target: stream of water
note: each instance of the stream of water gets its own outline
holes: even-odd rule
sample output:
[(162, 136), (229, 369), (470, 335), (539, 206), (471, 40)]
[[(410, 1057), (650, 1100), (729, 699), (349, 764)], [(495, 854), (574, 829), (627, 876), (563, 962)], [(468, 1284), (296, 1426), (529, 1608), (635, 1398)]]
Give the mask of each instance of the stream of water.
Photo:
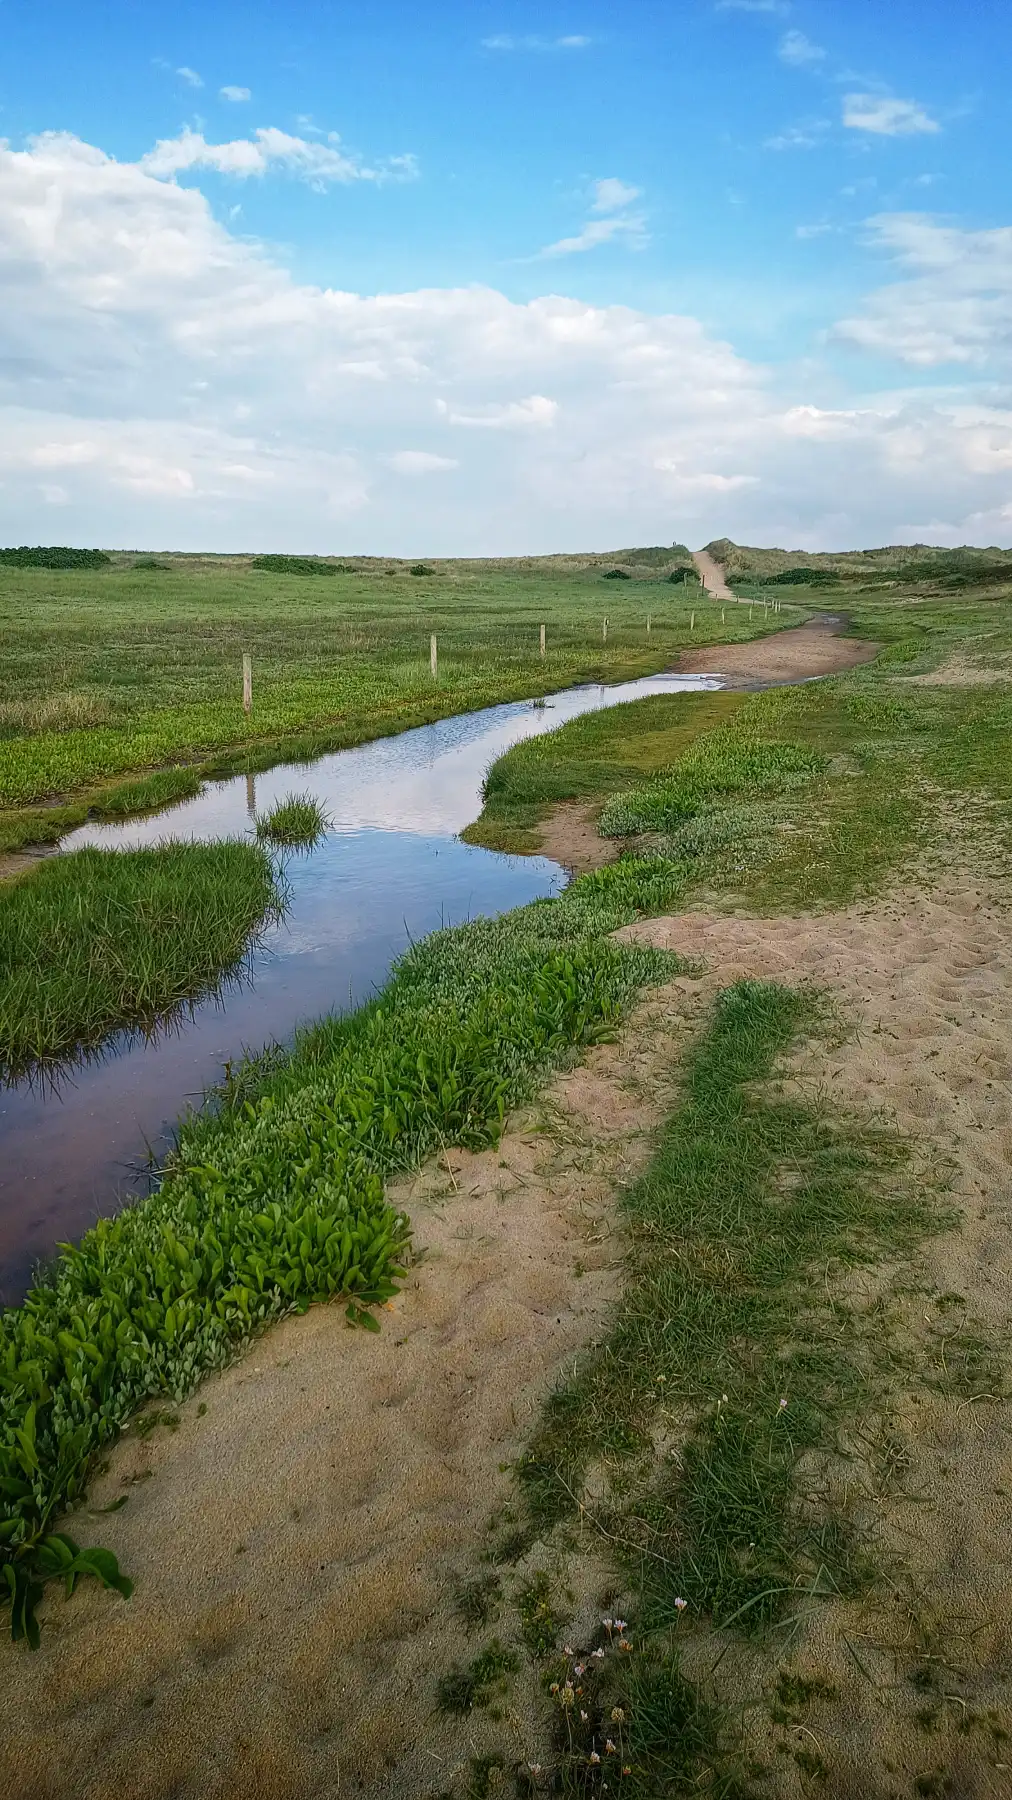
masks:
[(559, 890), (568, 878), (563, 868), (543, 857), (511, 857), (465, 845), (456, 834), (480, 812), (482, 779), (489, 764), (511, 745), (584, 713), (648, 695), (716, 689), (720, 677), (661, 675), (619, 685), (579, 687), (553, 696), (543, 708), (520, 702), (455, 717), (304, 764), (279, 766), (268, 773), (208, 784), (200, 796), (135, 821), (81, 827), (60, 848), (128, 848), (173, 839), (208, 841), (250, 833), (255, 815), (294, 790), (311, 792), (325, 808), (333, 827), (316, 849), (289, 861), (290, 906), (253, 956), (249, 981), (227, 987), (184, 1014), (153, 1038), (121, 1032), (98, 1058), (66, 1070), (55, 1083), (0, 1089), (0, 1298), (11, 1303), (22, 1294), (37, 1260), (143, 1189), (151, 1162), (165, 1153), (178, 1117), (221, 1078), (224, 1065), (269, 1042), (289, 1040), (297, 1025), (329, 1011), (359, 1005), (384, 983), (392, 963), (410, 942), (441, 926), (505, 911)]

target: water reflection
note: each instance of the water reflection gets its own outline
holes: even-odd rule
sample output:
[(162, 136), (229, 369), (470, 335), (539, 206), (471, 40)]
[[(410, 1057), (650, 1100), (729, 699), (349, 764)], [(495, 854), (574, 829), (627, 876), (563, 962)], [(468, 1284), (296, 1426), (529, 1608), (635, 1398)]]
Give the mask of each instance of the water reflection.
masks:
[(220, 1077), (224, 1065), (275, 1039), (286, 1040), (301, 1021), (367, 1000), (411, 941), (443, 925), (501, 912), (561, 889), (566, 873), (548, 859), (507, 857), (466, 845), (455, 835), (478, 814), (484, 770), (508, 746), (592, 710), (648, 695), (717, 688), (719, 678), (661, 676), (611, 687), (585, 687), (553, 696), (544, 708), (518, 703), (458, 717), (301, 764), (208, 785), (203, 794), (140, 820), (84, 826), (66, 839), (63, 847), (131, 848), (171, 838), (202, 842), (249, 833), (253, 819), (297, 787), (312, 793), (334, 824), (312, 853), (286, 861), (290, 895), (284, 919), (268, 929), (251, 962), (250, 979), (199, 1002), (161, 1035), (119, 1034), (102, 1057), (68, 1073), (59, 1089), (17, 1088), (0, 1093), (0, 1291), (8, 1301), (18, 1296), (35, 1261), (137, 1189), (138, 1176), (165, 1151), (176, 1118)]

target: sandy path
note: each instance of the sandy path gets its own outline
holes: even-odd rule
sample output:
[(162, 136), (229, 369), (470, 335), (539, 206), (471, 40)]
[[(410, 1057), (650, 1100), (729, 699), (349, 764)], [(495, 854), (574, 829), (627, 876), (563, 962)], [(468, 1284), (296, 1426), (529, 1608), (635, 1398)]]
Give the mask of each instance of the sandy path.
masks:
[(846, 624), (834, 615), (823, 615), (799, 627), (790, 628), (750, 642), (732, 645), (714, 645), (683, 651), (679, 656), (678, 672), (722, 675), (728, 688), (786, 684), (845, 671), (874, 659), (880, 646), (870, 642), (842, 635)]
[(712, 594), (715, 599), (737, 601), (737, 597), (732, 593), (725, 580), (723, 569), (706, 551), (692, 552), (694, 562), (705, 590)]
[[(436, 1679), (452, 1663), (475, 1654), (452, 1604), (457, 1580), (475, 1575), (492, 1511), (515, 1498), (509, 1470), (562, 1363), (598, 1331), (616, 1290), (618, 1252), (609, 1225), (613, 1185), (644, 1165), (661, 1107), (632, 1090), (642, 1057), (609, 1045), (553, 1084), (542, 1108), (514, 1120), (499, 1149), (478, 1156), (456, 1151), (391, 1191), (410, 1211), (424, 1256), (376, 1336), (346, 1327), (342, 1309), (321, 1307), (283, 1323), (181, 1409), (179, 1429), (121, 1441), (89, 1498), (94, 1509), (128, 1495), (123, 1511), (70, 1522), (81, 1541), (108, 1543), (138, 1584), (129, 1604), (90, 1588), (45, 1602), (43, 1648), (37, 1658), (0, 1641), (0, 1794), (8, 1800), (292, 1800), (345, 1793), (424, 1796), (445, 1786), (491, 1728), (477, 1715), (456, 1723), (433, 1711)], [(540, 1730), (532, 1697), (515, 1726), (514, 1755), (536, 1742)]]

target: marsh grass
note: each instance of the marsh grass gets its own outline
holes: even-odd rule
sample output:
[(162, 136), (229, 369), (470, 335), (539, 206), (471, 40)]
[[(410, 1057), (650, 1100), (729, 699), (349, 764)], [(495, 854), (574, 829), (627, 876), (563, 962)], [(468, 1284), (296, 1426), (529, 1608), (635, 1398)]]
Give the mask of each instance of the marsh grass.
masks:
[(213, 845), (177, 844), (120, 853), (86, 849), (43, 861), (29, 880), (0, 887), (0, 1079), (9, 1082), (77, 1054), (95, 1049), (112, 1033), (126, 1026), (150, 1030), (183, 1004), (193, 1002), (241, 965), (260, 931), (277, 916), (282, 898), (270, 858), (256, 845), (228, 841)]
[[(258, 574), (245, 559), (170, 559), (157, 571), (122, 564), (96, 569), (0, 568), (0, 840), (9, 848), (32, 841), (41, 802), (80, 797), (141, 770), (190, 761), (203, 775), (234, 773), (310, 757), (468, 710), (592, 680), (618, 680), (668, 667), (688, 638), (689, 594), (655, 582), (685, 553), (672, 551), (629, 560), (636, 576), (609, 591), (609, 642), (601, 643), (599, 557), (434, 565), (425, 581), (410, 578), (406, 565), (326, 563), (327, 580), (284, 571)], [(718, 607), (697, 612), (695, 642), (753, 636), (767, 622), (736, 618), (722, 629)], [(241, 651), (254, 660), (254, 710), (248, 717), (241, 705)], [(429, 632), (439, 633), (440, 682), (433, 684), (429, 668)], [(548, 655), (539, 655), (539, 623), (548, 624)]]
[(324, 808), (309, 792), (301, 794), (291, 795), (257, 818), (256, 833), (259, 840), (281, 847), (311, 849), (326, 835), (331, 822)]
[[(615, 1480), (605, 1511), (647, 1632), (676, 1628), (683, 1612), (744, 1631), (762, 1630), (809, 1595), (858, 1592), (871, 1577), (867, 1547), (852, 1517), (834, 1502), (828, 1473), (848, 1434), (875, 1418), (901, 1359), (890, 1334), (888, 1309), (847, 1300), (841, 1281), (848, 1271), (905, 1257), (950, 1220), (935, 1191), (913, 1175), (910, 1145), (884, 1124), (829, 1114), (818, 1104), (771, 1086), (778, 1060), (799, 1037), (823, 1024), (816, 998), (772, 983), (744, 981), (721, 994), (712, 1023), (688, 1058), (682, 1103), (667, 1125), (653, 1166), (622, 1201), (631, 1241), (626, 1292), (608, 1341), (552, 1399), (519, 1474), (537, 1527), (543, 1529), (574, 1511), (591, 1461), (602, 1458)], [(677, 1456), (657, 1458), (652, 1446), (659, 1431), (679, 1440)], [(798, 1476), (803, 1461), (810, 1471), (802, 1497)]]

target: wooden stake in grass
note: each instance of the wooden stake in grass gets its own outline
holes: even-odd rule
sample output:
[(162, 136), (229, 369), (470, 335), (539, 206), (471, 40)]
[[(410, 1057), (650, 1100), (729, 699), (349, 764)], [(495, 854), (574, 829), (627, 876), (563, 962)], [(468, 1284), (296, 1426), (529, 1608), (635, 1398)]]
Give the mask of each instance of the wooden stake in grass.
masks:
[(650, 613), (647, 614), (646, 627), (647, 635), (651, 635), (652, 622)]
[(722, 608), (721, 618), (722, 626), (725, 622), (725, 609)]
[(695, 627), (695, 613), (693, 610), (690, 614), (690, 631), (694, 631)]
[(433, 679), (437, 679), (438, 666), (437, 637), (434, 632), (430, 637), (430, 668)]
[(608, 626), (609, 621), (607, 617), (604, 617), (602, 624), (602, 642), (607, 642)]
[(543, 622), (540, 627), (540, 654), (543, 659), (546, 653), (546, 628)]
[(252, 669), (251, 656), (244, 652), (242, 669), (243, 679), (243, 709), (247, 715), (251, 713), (252, 705)]

